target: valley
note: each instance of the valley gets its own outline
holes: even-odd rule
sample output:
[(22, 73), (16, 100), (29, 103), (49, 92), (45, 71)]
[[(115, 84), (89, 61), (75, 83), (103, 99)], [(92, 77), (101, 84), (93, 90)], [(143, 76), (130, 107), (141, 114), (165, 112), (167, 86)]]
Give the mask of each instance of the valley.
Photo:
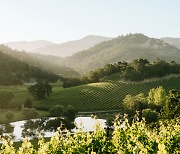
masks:
[[(0, 45), (0, 132), (6, 139), (6, 133), (12, 134), (13, 128), (11, 122), (16, 122), (18, 127), (22, 122), (22, 135), (31, 137), (33, 143), (37, 151), (37, 135), (42, 131), (46, 132), (50, 131), (51, 136), (44, 136), (47, 143), (51, 142), (50, 138), (60, 125), (62, 125), (61, 129), (63, 132), (65, 127), (71, 132), (75, 128), (74, 121), (79, 118), (91, 118), (89, 117), (101, 118), (105, 123), (107, 128), (113, 127), (113, 121), (118, 117), (121, 122), (123, 115), (129, 120), (130, 125), (137, 112), (141, 120), (145, 117), (147, 127), (154, 125), (158, 125), (158, 120), (178, 119), (179, 111), (178, 105), (173, 102), (179, 103), (180, 77), (180, 56), (179, 58), (180, 49), (166, 43), (159, 39), (150, 38), (142, 34), (130, 34), (125, 36), (120, 36), (116, 38), (108, 39), (93, 46), (86, 50), (78, 51), (70, 56), (64, 57), (58, 57), (54, 55), (50, 55), (14, 50), (4, 45)], [(19, 147), (20, 142), (15, 143), (15, 148)], [(174, 105), (173, 110), (171, 109), (171, 105)]]

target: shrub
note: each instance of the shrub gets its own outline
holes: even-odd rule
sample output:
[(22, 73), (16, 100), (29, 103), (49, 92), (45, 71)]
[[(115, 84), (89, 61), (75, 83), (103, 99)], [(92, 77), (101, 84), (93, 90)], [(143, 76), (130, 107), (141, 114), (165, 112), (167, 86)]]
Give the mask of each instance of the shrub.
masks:
[(2, 140), (2, 144), (0, 152), (5, 154), (7, 153), (11, 154), (18, 153), (28, 153), (26, 154), (33, 153), (41, 153), (45, 154), (50, 153), (63, 153), (71, 154), (69, 153), (78, 154), (84, 154), (89, 153), (93, 154), (98, 153), (96, 154), (104, 153), (138, 154), (143, 153), (154, 154), (168, 154), (179, 153), (180, 149), (179, 142), (180, 136), (179, 138), (180, 123), (179, 119), (176, 119), (168, 121), (159, 121), (159, 128), (153, 130), (148, 128), (144, 121), (138, 121), (134, 119), (131, 125), (129, 124), (128, 119), (124, 118), (122, 120), (122, 125), (119, 121), (115, 123), (113, 132), (111, 137), (107, 137), (106, 131), (103, 129), (99, 123), (96, 124), (93, 132), (83, 132), (81, 129), (71, 135), (69, 131), (63, 131), (59, 128), (55, 134), (50, 140), (46, 142), (44, 138), (40, 138), (38, 142), (39, 148), (35, 149), (31, 142), (27, 139), (24, 140), (20, 148), (16, 150), (13, 146), (13, 142), (9, 139), (7, 140), (0, 138)]

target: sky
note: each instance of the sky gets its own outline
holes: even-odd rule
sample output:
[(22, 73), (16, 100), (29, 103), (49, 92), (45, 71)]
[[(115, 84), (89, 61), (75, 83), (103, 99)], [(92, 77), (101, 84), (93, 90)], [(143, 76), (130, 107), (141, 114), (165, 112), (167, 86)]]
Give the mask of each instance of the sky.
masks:
[(19, 41), (48, 40), (56, 43), (60, 43), (68, 41), (82, 38), (88, 35), (98, 35), (110, 37), (115, 37), (132, 33), (142, 33), (150, 37), (160, 38), (163, 37), (180, 37), (180, 0), (0, 0), (0, 43)]

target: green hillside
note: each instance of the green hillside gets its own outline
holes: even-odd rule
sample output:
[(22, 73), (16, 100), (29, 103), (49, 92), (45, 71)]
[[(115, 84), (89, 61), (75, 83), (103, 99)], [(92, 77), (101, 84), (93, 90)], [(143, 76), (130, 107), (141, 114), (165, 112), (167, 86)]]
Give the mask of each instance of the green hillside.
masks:
[(121, 105), (123, 100), (127, 94), (135, 95), (142, 92), (146, 94), (148, 93), (150, 89), (160, 86), (163, 86), (167, 91), (174, 88), (176, 89), (180, 89), (180, 77), (173, 77), (169, 79), (165, 79), (149, 82), (133, 84), (133, 83), (112, 82), (108, 82), (94, 83), (75, 87), (63, 89), (57, 92), (53, 92), (53, 93), (48, 99), (34, 103), (34, 107), (38, 109), (43, 109), (47, 110), (51, 108), (53, 106), (58, 104), (61, 105), (66, 106), (70, 104), (75, 107), (78, 111), (91, 111), (104, 110), (121, 109)]
[(51, 72), (55, 74), (58, 74), (64, 77), (79, 77), (79, 74), (71, 68), (58, 64), (58, 62), (62, 60), (62, 58), (54, 56), (48, 55), (43, 55), (34, 53), (22, 52), (15, 50), (13, 50), (6, 46), (2, 45), (0, 45), (0, 51), (1, 51), (6, 54), (10, 55), (10, 56), (15, 58), (26, 63), (40, 68), (49, 72)]
[(22, 84), (23, 82), (27, 82), (37, 80), (45, 80), (53, 82), (57, 81), (57, 79), (60, 78), (56, 75), (45, 71), (40, 69), (40, 68), (30, 65), (24, 62), (23, 61), (9, 55), (2, 52), (2, 50), (0, 50), (0, 85), (13, 85)]
[(125, 61), (129, 62), (135, 59), (144, 58), (142, 59), (147, 59), (151, 61), (155, 60), (158, 58), (163, 59), (169, 62), (170, 61), (175, 61), (180, 64), (180, 49), (177, 48), (166, 43), (159, 39), (150, 38), (142, 34), (128, 34), (130, 35), (122, 36), (118, 37), (111, 40), (100, 43), (91, 48), (87, 50), (81, 51), (69, 57), (62, 59), (61, 64), (75, 69), (81, 73), (83, 73), (82, 74), (103, 66), (110, 63), (114, 63), (120, 61)]

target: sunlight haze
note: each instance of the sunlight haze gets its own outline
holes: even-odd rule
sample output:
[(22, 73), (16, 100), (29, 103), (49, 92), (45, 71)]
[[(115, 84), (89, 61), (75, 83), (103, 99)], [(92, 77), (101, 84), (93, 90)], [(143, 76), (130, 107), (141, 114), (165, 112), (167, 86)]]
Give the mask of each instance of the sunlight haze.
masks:
[(180, 26), (179, 13), (180, 15), (180, 1), (176, 0), (171, 1), (169, 0), (153, 0), (149, 1), (137, 0), (136, 1), (132, 0), (82, 0), (31, 0), (27, 1), (23, 0), (0, 0), (0, 17), (1, 21), (0, 28), (0, 43), (19, 41), (48, 40), (56, 43), (60, 43), (72, 40), (80, 39), (88, 35), (97, 35), (109, 37), (116, 37), (120, 35), (125, 35), (129, 33), (142, 33), (149, 36), (158, 38), (171, 36), (172, 37), (180, 37), (180, 31), (176, 31)]

